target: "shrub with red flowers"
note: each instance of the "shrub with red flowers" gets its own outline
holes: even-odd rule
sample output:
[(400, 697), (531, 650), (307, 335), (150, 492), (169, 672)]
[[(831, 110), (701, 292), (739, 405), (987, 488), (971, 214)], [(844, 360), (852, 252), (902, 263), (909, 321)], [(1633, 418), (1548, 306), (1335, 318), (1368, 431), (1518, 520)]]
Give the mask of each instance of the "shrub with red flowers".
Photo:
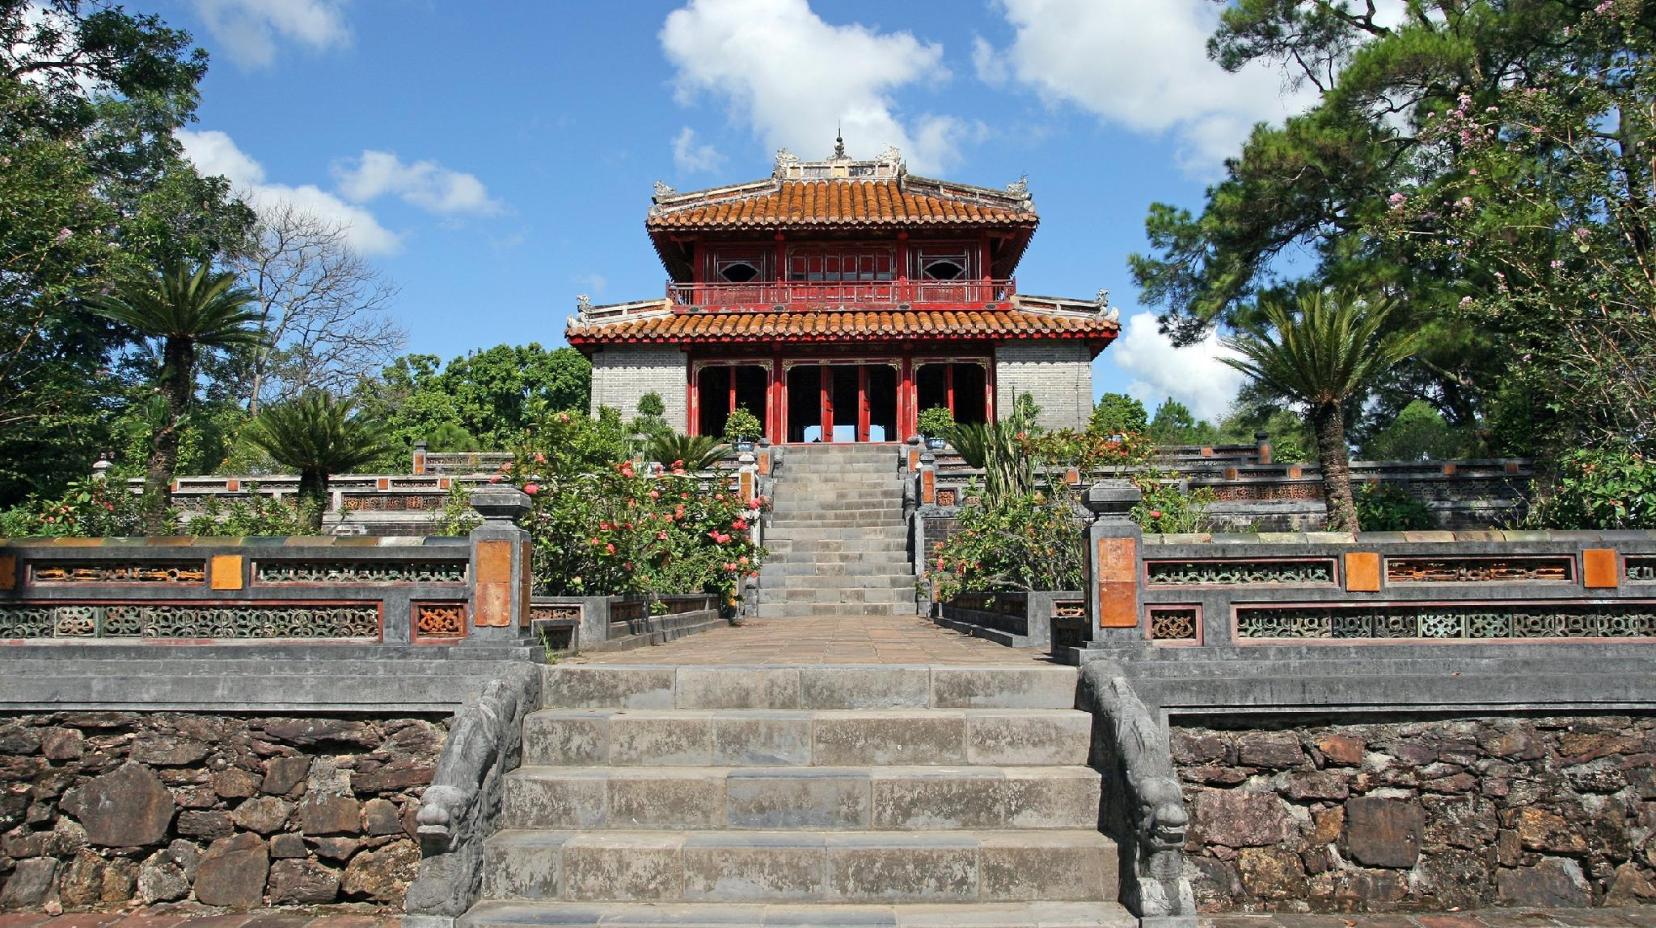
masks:
[[(91, 478), (72, 483), (62, 497), (51, 500), (36, 500), (0, 513), (0, 537), (53, 536), (98, 537), (142, 535), (140, 497), (126, 491), (124, 482), (107, 483)], [(176, 522), (176, 513), (169, 513), (169, 521)]]
[(532, 510), (526, 526), (534, 542), (534, 576), (537, 593), (591, 595), (715, 593), (728, 602), (735, 597), (745, 576), (757, 570), (761, 553), (750, 540), (751, 521), (760, 507), (727, 489), (725, 479), (703, 480), (678, 467), (653, 470), (628, 458), (625, 436), (602, 421), (562, 412), (550, 418), (536, 434), (530, 447), (520, 450), (499, 474), (501, 481), (515, 484), (531, 497)]

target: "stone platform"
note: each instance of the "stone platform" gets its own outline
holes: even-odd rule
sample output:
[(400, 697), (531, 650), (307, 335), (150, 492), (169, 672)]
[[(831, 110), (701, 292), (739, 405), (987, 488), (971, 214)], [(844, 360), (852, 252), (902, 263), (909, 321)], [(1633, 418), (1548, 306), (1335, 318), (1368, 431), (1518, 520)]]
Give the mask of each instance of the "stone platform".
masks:
[(718, 629), (655, 647), (626, 652), (578, 657), (577, 661), (597, 663), (673, 664), (771, 664), (788, 665), (841, 664), (1011, 664), (1050, 663), (1046, 654), (1008, 648), (934, 625), (929, 619), (914, 615), (856, 616), (750, 620), (744, 625)]

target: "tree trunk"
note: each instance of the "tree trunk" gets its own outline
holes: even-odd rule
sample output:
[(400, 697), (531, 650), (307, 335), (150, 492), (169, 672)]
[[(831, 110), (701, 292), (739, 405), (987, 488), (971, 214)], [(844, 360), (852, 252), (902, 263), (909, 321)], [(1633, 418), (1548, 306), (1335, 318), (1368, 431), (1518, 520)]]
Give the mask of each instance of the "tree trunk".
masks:
[(1351, 485), (1349, 455), (1345, 432), (1343, 412), (1339, 404), (1325, 403), (1314, 408), (1311, 417), (1316, 436), (1318, 458), (1322, 476), (1328, 531), (1359, 531), (1358, 519)]
[(301, 515), (310, 534), (320, 535), (329, 499), (329, 475), (322, 471), (306, 469), (301, 471), (297, 497)]
[(154, 434), (146, 471), (145, 490), (141, 508), (144, 531), (151, 536), (166, 533), (166, 512), (178, 460), (181, 424), (187, 414), (194, 389), (195, 347), (189, 339), (167, 338), (163, 347), (163, 366), (158, 380), (165, 404), (162, 421)]

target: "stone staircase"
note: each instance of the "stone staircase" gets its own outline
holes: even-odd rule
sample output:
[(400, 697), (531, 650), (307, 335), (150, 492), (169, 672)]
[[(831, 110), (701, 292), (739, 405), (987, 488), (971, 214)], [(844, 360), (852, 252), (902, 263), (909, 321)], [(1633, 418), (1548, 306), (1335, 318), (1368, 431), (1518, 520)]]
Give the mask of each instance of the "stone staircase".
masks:
[(1075, 669), (1038, 666), (723, 666), (567, 665), (545, 668), (544, 707), (525, 721), (524, 765), (507, 778), (499, 831), (485, 843), (483, 899), (460, 922), (460, 928), (617, 925), (722, 928), (849, 926), (856, 928), (1126, 928), (1137, 921), (1117, 903), (1116, 846), (1097, 831), (1101, 778), (1085, 765), (1092, 721), (1074, 705)]
[(891, 447), (849, 444), (790, 447), (779, 480), (779, 490), (765, 539), (769, 554), (761, 570), (758, 619), (838, 616), (916, 614), (915, 581), (907, 553), (907, 530), (902, 511), (902, 483), (896, 471), (896, 453)]

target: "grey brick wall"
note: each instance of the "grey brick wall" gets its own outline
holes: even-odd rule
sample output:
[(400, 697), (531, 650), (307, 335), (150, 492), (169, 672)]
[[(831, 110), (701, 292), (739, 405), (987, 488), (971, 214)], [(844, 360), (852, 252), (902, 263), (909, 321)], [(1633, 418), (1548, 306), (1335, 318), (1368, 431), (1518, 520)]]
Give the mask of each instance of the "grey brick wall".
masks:
[(687, 428), (687, 395), (688, 369), (685, 354), (676, 348), (639, 346), (600, 349), (593, 354), (591, 412), (596, 414), (599, 406), (606, 405), (619, 409), (625, 419), (636, 415), (638, 399), (652, 390), (660, 395), (665, 407), (665, 419), (668, 425), (682, 432)]
[(1084, 428), (1091, 414), (1093, 389), (1090, 352), (1085, 344), (1043, 341), (1002, 345), (995, 350), (997, 414), (1009, 413), (1018, 395), (1030, 393), (1042, 410), (1038, 424), (1051, 429)]

